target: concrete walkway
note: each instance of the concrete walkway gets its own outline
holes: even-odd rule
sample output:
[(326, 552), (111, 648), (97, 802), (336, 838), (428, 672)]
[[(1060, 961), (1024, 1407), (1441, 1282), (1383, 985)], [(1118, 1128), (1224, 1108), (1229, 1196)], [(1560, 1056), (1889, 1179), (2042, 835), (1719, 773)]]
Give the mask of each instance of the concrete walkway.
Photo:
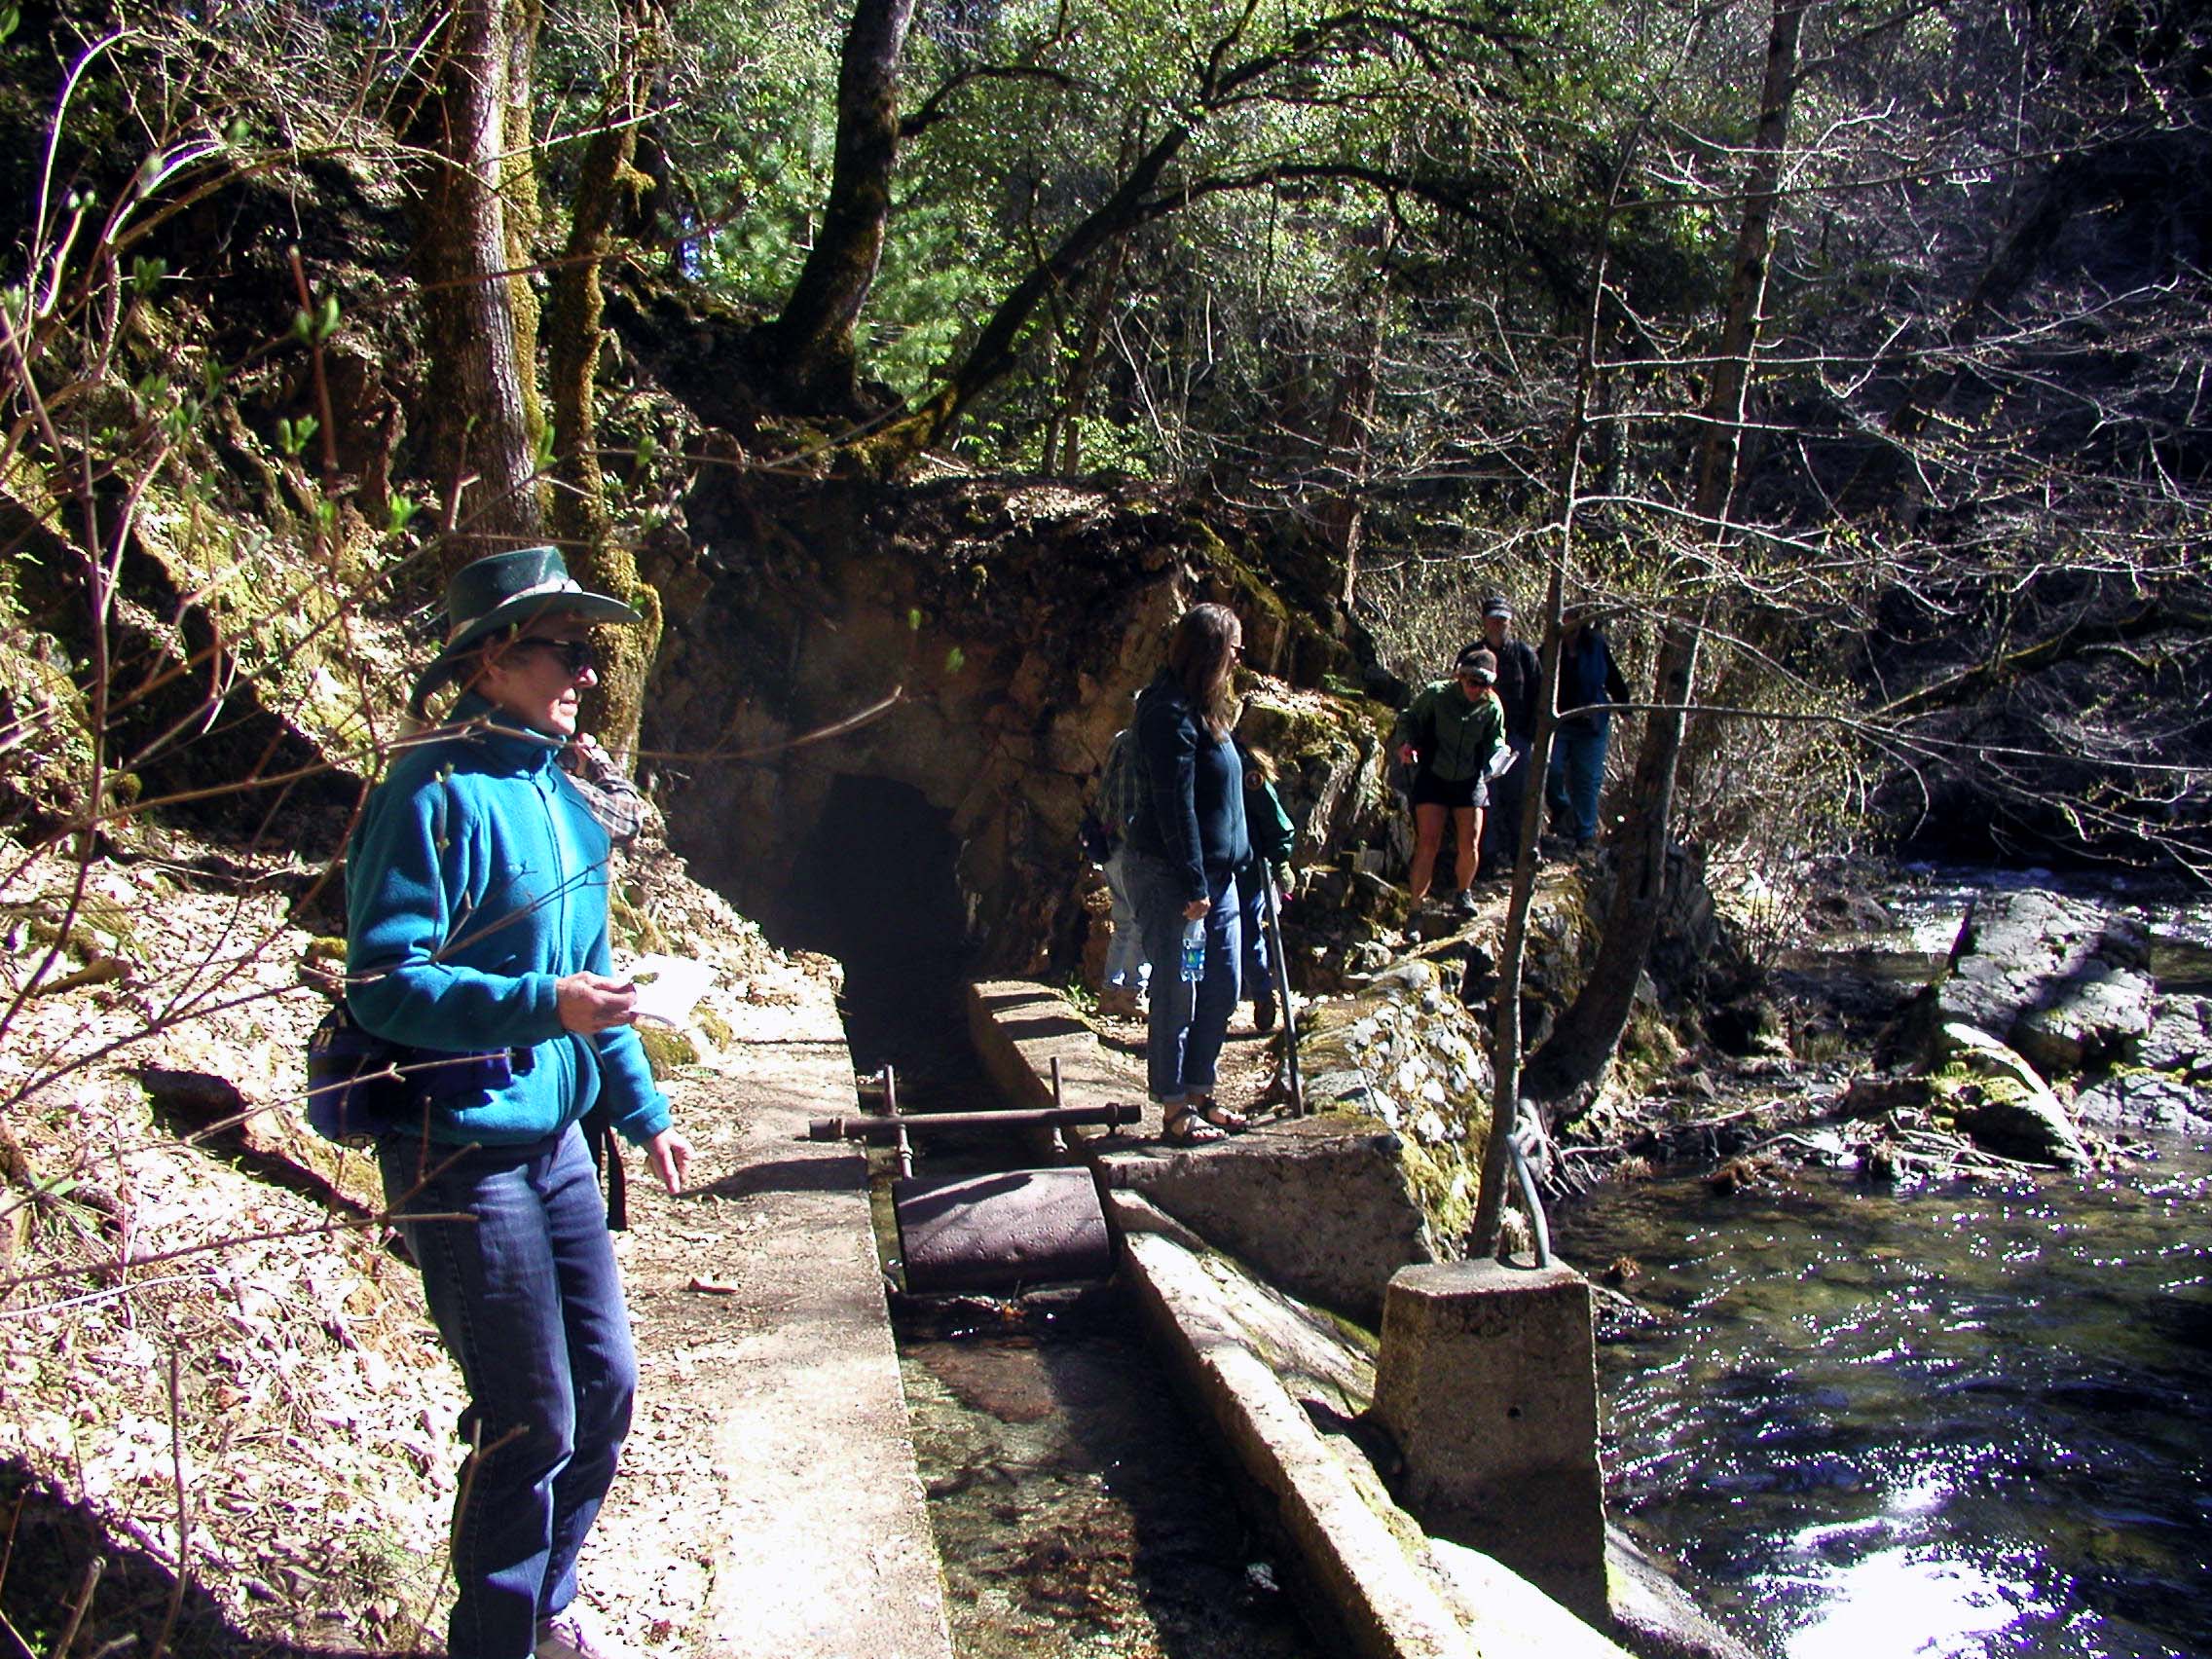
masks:
[(804, 1659), (950, 1659), (942, 1584), (919, 1481), (871, 1227), (863, 1158), (851, 1148), (806, 1142), (806, 1119), (855, 1110), (853, 1071), (829, 985), (794, 974), (774, 1003), (750, 1006), (725, 1065), (691, 1072), (671, 1087), (681, 1124), (695, 1145), (691, 1194), (671, 1201), (631, 1160), (632, 1231), (619, 1240), (642, 1358), (640, 1417), (583, 1574), (587, 1596), (630, 1641), (656, 1654)]

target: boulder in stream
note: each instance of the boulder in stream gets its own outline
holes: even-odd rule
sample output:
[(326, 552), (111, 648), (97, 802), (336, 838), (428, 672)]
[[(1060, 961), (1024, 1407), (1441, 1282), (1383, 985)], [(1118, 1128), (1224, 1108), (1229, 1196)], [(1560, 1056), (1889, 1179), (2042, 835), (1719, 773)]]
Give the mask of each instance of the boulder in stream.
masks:
[(2154, 1008), (2151, 1025), (2138, 1044), (2136, 1058), (2142, 1066), (2202, 1088), (2212, 1087), (2212, 999), (2190, 995), (2161, 996)]
[(2001, 1157), (2064, 1168), (2084, 1168), (2091, 1161), (2066, 1107), (2026, 1058), (1988, 1033), (1959, 1020), (1938, 1027), (1928, 1058), (1907, 1073), (1865, 1076), (1853, 1084), (1842, 1105), (1846, 1115), (1874, 1118), (1895, 1111), (1924, 1111)]
[(2107, 1130), (2155, 1130), (2195, 1135), (2212, 1132), (2212, 1092), (2159, 1072), (2135, 1070), (2117, 1073), (2081, 1091), (2073, 1105), (2077, 1121)]
[(2156, 991), (2149, 976), (2149, 941), (2139, 926), (2086, 902), (2034, 889), (1981, 895), (1967, 912), (1944, 970), (1910, 1002), (1878, 1045), (1877, 1060), (1890, 1066), (1921, 1063), (1944, 1051), (1943, 1030), (1954, 1023), (1991, 1034), (2050, 1074), (2075, 1073), (2101, 1061), (2129, 1058), (2151, 1027)]
[(1956, 1125), (1982, 1146), (2004, 1157), (2068, 1168), (2084, 1168), (2091, 1161), (2064, 1106), (2028, 1059), (1985, 1032), (1961, 1022), (1946, 1022), (1936, 1035), (1937, 1064), (1927, 1074), (1940, 1109), (1947, 1107)]

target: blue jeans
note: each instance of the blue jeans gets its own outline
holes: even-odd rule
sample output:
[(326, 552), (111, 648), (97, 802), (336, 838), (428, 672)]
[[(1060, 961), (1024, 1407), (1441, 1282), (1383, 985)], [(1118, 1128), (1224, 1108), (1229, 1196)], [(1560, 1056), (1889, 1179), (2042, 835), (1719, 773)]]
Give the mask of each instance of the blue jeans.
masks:
[(1271, 868), (1255, 857), (1255, 861), (1236, 873), (1235, 884), (1241, 935), (1239, 962), (1241, 993), (1255, 997), (1272, 993), (1270, 940), (1266, 926), (1267, 912), (1266, 884), (1274, 878)]
[(1147, 955), (1157, 968), (1150, 993), (1147, 1045), (1148, 1088), (1155, 1101), (1170, 1105), (1214, 1088), (1218, 1058), (1239, 992), (1240, 920), (1231, 874), (1207, 877), (1211, 907), (1205, 917), (1206, 941), (1204, 975), (1196, 985), (1183, 980), (1179, 971), (1185, 900), (1181, 875), (1159, 858), (1131, 851), (1126, 866)]
[[(571, 1125), (557, 1135), (523, 1146), (461, 1150), (389, 1134), (378, 1146), (387, 1202), (420, 1268), (429, 1310), (471, 1396), (459, 1429), (473, 1449), (462, 1470), (451, 1544), (459, 1595), (448, 1625), (451, 1659), (530, 1659), (537, 1621), (564, 1610), (575, 1594), (575, 1558), (611, 1483), (629, 1423), (638, 1374), (632, 1339), (595, 1169), (578, 1127)], [(470, 1214), (472, 1222), (408, 1221), (405, 1215)]]
[(1124, 843), (1118, 846), (1103, 866), (1111, 901), (1111, 936), (1104, 970), (1104, 985), (1143, 991), (1149, 973), (1149, 965), (1135, 909), (1128, 891), (1127, 862), (1132, 855)]
[(1597, 833), (1600, 793), (1602, 790), (1609, 732), (1609, 716), (1581, 717), (1560, 724), (1555, 733), (1552, 769), (1548, 778), (1547, 792), (1554, 814), (1567, 818), (1566, 830), (1579, 845), (1593, 840)]

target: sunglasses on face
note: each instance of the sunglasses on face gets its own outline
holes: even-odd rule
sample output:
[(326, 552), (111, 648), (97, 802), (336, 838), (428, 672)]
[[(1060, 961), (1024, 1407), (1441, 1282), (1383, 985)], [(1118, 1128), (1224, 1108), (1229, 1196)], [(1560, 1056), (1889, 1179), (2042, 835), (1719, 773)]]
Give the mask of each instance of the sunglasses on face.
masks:
[(590, 642), (578, 640), (560, 640), (544, 637), (530, 636), (516, 639), (512, 648), (540, 647), (553, 652), (571, 678), (577, 678), (589, 671), (596, 671), (597, 664), (594, 648)]

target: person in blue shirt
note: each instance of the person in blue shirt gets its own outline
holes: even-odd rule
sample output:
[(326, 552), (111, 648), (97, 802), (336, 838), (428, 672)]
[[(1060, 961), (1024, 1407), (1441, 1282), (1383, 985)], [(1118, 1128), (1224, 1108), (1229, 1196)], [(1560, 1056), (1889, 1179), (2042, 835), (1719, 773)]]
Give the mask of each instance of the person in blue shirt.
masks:
[(1591, 606), (1577, 606), (1564, 616), (1557, 700), (1559, 714), (1547, 782), (1547, 802), (1555, 830), (1569, 836), (1577, 852), (1595, 842), (1609, 736), (1610, 706), (1629, 702), (1627, 687)]
[(689, 1155), (631, 1025), (636, 990), (610, 975), (608, 899), (608, 837), (558, 759), (577, 731), (579, 690), (595, 682), (591, 625), (643, 619), (623, 602), (579, 587), (551, 546), (495, 554), (464, 567), (448, 584), (448, 641), (414, 691), (415, 714), (448, 682), (462, 684), (443, 725), (407, 749), (367, 801), (350, 850), (348, 1006), (359, 1026), (405, 1049), (417, 1103), (377, 1139), (387, 1206), (421, 1272), (426, 1304), (470, 1395), (460, 1428), (469, 1446), (450, 1545), (459, 1591), (447, 1631), (451, 1659), (610, 1659), (619, 1651), (590, 1629), (576, 1601), (576, 1555), (610, 1486), (631, 1419), (637, 1365), (597, 1174), (579, 1123), (600, 1102), (672, 1194), (681, 1191)]
[[(1232, 677), (1241, 645), (1241, 625), (1232, 609), (1203, 603), (1183, 613), (1170, 635), (1166, 663), (1141, 695), (1134, 729), (1145, 786), (1144, 804), (1128, 822), (1126, 872), (1152, 972), (1147, 1039), (1148, 1090), (1162, 1109), (1164, 1135), (1176, 1145), (1214, 1141), (1247, 1126), (1244, 1117), (1214, 1100), (1217, 1062), (1239, 993), (1240, 919), (1235, 897), (1235, 873), (1250, 857), (1243, 804), (1243, 768), (1231, 734), (1236, 718)], [(1202, 967), (1195, 983), (1180, 975), (1185, 924), (1202, 922)]]

